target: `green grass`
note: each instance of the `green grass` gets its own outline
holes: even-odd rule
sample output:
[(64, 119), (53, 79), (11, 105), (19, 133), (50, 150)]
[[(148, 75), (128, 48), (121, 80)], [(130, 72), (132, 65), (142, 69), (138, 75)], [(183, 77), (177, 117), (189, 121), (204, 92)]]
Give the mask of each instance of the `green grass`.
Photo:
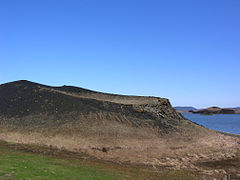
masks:
[(8, 178), (27, 179), (82, 179), (86, 180), (91, 179), (119, 179), (120, 176), (106, 171), (102, 170), (98, 167), (83, 165), (82, 163), (63, 159), (53, 158), (41, 155), (34, 154), (21, 152), (11, 151), (11, 150), (0, 147), (0, 177)]
[[(59, 151), (57, 155), (56, 150), (34, 145), (13, 144), (0, 141), (0, 179), (25, 179), (29, 180), (34, 179), (67, 179), (94, 180), (129, 179), (136, 179), (153, 180), (158, 179), (165, 180), (163, 179), (189, 180), (200, 179), (198, 175), (190, 171), (178, 171), (168, 170), (164, 168), (153, 169), (153, 168), (141, 166), (126, 165), (88, 159), (82, 159), (77, 156), (66, 153), (68, 152), (63, 152)], [(44, 154), (48, 152), (48, 155)]]

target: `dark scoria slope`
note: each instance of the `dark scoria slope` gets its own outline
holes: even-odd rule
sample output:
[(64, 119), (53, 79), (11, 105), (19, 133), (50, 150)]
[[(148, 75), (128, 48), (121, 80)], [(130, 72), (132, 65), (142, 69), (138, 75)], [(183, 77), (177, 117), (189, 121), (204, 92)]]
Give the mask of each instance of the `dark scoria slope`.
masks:
[(23, 80), (0, 85), (0, 121), (1, 125), (4, 125), (20, 127), (52, 127), (70, 123), (72, 125), (76, 122), (90, 122), (95, 121), (99, 122), (104, 121), (114, 121), (130, 125), (136, 127), (153, 127), (158, 129), (163, 132), (176, 131), (182, 131), (187, 126), (197, 126), (185, 119), (178, 113), (174, 110), (167, 99), (154, 97), (123, 96), (96, 92), (80, 88), (68, 86), (56, 87), (47, 86)]

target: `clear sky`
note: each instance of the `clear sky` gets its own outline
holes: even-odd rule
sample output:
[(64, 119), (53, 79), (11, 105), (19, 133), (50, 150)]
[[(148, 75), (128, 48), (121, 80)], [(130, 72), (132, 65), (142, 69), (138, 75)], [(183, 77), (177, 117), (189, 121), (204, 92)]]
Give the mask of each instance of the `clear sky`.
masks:
[(63, 85), (72, 85), (105, 92), (133, 95), (145, 95), (165, 97), (170, 99), (172, 105), (188, 105), (197, 107), (218, 106), (223, 107), (240, 106), (240, 0), (234, 0), (0, 0), (0, 84), (12, 81), (23, 79), (54, 86)]

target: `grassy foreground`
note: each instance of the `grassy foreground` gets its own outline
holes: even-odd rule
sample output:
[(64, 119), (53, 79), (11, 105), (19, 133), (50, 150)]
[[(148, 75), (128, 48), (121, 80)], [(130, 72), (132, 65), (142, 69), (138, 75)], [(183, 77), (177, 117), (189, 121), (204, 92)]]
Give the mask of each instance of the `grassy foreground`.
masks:
[[(191, 180), (195, 179), (199, 179), (199, 176), (195, 175), (190, 172), (160, 170), (156, 171), (151, 168), (137, 167), (138, 166), (120, 165), (116, 164), (76, 158), (56, 155), (44, 155), (45, 153), (46, 147), (40, 150), (41, 147), (37, 146), (33, 146), (17, 144), (11, 144), (4, 142), (0, 141), (0, 179), (79, 179), (83, 180), (94, 179), (104, 179), (108, 180), (113, 179), (187, 179)], [(37, 148), (39, 151), (35, 151)]]
[(21, 152), (10, 150), (1, 146), (0, 149), (0, 177), (10, 178), (27, 179), (118, 179), (118, 175), (102, 170), (98, 167), (83, 165), (79, 163), (72, 161), (63, 159), (53, 158), (41, 155)]

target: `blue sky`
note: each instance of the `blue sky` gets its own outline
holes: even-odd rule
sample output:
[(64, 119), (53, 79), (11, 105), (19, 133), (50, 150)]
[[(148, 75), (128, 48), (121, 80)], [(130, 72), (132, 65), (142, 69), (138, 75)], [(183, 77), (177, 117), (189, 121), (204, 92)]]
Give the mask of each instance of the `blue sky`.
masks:
[(172, 105), (189, 105), (197, 107), (218, 106), (223, 107), (240, 106), (240, 6), (240, 0), (122, 0), (9, 0), (0, 0), (0, 84), (12, 81), (23, 79), (50, 85), (72, 85), (105, 92), (135, 95), (145, 95), (165, 97), (170, 99)]

